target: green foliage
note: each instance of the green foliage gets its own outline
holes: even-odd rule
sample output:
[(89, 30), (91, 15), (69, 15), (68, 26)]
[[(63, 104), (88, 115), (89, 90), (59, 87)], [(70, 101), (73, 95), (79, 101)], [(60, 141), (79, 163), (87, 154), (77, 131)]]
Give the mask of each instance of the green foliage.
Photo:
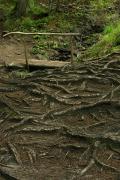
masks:
[(39, 16), (46, 13), (46, 8), (39, 6), (34, 6), (36, 5), (32, 6), (31, 11), (29, 11), (33, 14), (31, 15), (39, 15)]
[(23, 29), (29, 30), (33, 27), (35, 26), (34, 22), (30, 17), (26, 17), (21, 20), (21, 24), (20, 24), (22, 29), (25, 28)]
[(40, 18), (36, 19), (33, 19), (33, 15), (30, 15), (30, 16), (19, 18), (21, 19), (17, 19), (10, 17), (12, 16), (8, 16), (5, 22), (5, 28), (8, 30), (12, 31), (16, 30), (23, 31), (31, 31), (33, 32), (40, 31), (41, 28), (44, 28), (45, 24), (46, 26), (52, 18), (51, 16), (47, 17)]
[[(115, 9), (115, 3), (120, 0), (77, 0), (73, 4), (73, 0), (67, 1), (69, 0), (64, 0), (63, 9), (60, 9), (60, 12), (55, 12), (55, 10), (49, 14), (47, 2), (45, 6), (39, 5), (38, 1), (30, 0), (30, 5), (28, 9), (28, 13), (26, 17), (20, 19), (16, 19), (10, 16), (10, 12), (14, 6), (15, 0), (10, 1), (6, 1), (0, 0), (1, 6), (5, 9), (7, 18), (6, 19), (5, 26), (6, 30), (13, 31), (20, 31), (43, 32), (41, 31), (48, 32), (75, 32), (76, 30), (81, 33), (81, 39), (80, 45), (85, 46), (86, 50), (81, 58), (102, 56), (106, 54), (119, 49), (120, 45), (120, 40), (119, 36), (120, 30), (119, 12)], [(54, 43), (49, 37), (43, 36), (34, 36), (35, 44), (32, 50), (32, 54), (41, 54), (46, 55), (46, 51), (49, 51), (49, 48), (53, 49), (60, 47), (68, 47), (69, 41), (66, 39), (59, 41), (59, 38), (54, 39)], [(69, 8), (72, 2), (73, 6)]]
[(23, 69), (25, 70), (15, 70), (10, 73), (10, 76), (13, 77), (23, 79), (27, 77), (33, 76), (32, 75), (32, 73), (27, 71), (28, 70)]
[(100, 38), (100, 40), (86, 51), (84, 56), (82, 57), (100, 57), (112, 52), (112, 51), (119, 50), (120, 44), (120, 21), (116, 21), (118, 22), (109, 25), (105, 27), (105, 29), (103, 33)]
[(46, 50), (48, 49), (47, 36), (41, 35), (42, 36), (38, 35), (36, 35), (33, 37), (35, 41), (35, 44), (32, 48), (32, 49), (31, 53), (35, 55), (38, 54), (44, 55), (46, 58), (47, 54), (46, 52), (48, 52)]
[(67, 31), (69, 32), (73, 30), (73, 26), (71, 22), (67, 20), (63, 19), (61, 20), (59, 20), (57, 24), (57, 26), (60, 30), (60, 31), (64, 32), (64, 31), (68, 32)]
[(93, 11), (92, 16), (94, 17), (93, 21), (94, 19), (95, 23), (99, 24), (103, 24), (105, 25), (111, 21), (115, 18), (114, 3), (115, 0), (92, 0), (91, 2), (91, 6), (93, 9)]
[(50, 36), (48, 36), (40, 35), (42, 36), (36, 35), (33, 37), (35, 41), (35, 45), (33, 46), (32, 51), (31, 53), (35, 55), (38, 54), (40, 54), (46, 57), (50, 56), (49, 55), (49, 51), (50, 49), (61, 48), (67, 48), (69, 47), (69, 43), (68, 39), (64, 38), (65, 39), (61, 38), (63, 39), (59, 39), (56, 37), (53, 41), (53, 37), (52, 40)]
[(92, 7), (96, 9), (96, 10), (100, 10), (104, 8), (107, 8), (113, 6), (113, 2), (114, 4), (115, 0), (91, 0), (91, 3)]

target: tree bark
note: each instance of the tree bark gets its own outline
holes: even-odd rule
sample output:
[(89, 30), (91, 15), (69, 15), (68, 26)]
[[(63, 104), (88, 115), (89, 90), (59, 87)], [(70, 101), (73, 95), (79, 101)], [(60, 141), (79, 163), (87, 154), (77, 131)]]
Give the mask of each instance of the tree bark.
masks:
[(29, 2), (29, 0), (17, 0), (16, 5), (14, 9), (13, 14), (18, 18), (26, 15), (27, 9)]
[(0, 39), (2, 37), (4, 29), (5, 15), (3, 9), (0, 9)]

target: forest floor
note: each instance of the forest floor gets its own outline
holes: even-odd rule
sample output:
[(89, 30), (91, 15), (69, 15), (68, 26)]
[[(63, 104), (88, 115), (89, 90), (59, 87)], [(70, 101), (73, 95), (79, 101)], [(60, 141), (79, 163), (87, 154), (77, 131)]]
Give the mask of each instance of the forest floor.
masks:
[[(19, 59), (25, 59), (24, 46), (23, 41), (22, 43), (21, 39), (17, 38), (8, 38), (6, 39), (1, 39), (0, 42), (0, 62), (3, 63), (6, 61), (13, 62), (18, 60)], [(32, 57), (32, 54), (30, 54), (30, 51), (32, 47), (33, 45), (33, 41), (32, 43), (31, 39), (27, 39), (26, 45), (27, 43), (27, 48), (29, 51), (28, 53), (30, 58)]]
[[(18, 70), (9, 70), (4, 67), (0, 67), (0, 152), (0, 179), (3, 180), (13, 179), (22, 180), (102, 180), (118, 180), (120, 177), (120, 60), (119, 62), (120, 54), (114, 54), (101, 60), (83, 62), (74, 69), (71, 67), (66, 67), (62, 69), (47, 69), (37, 70), (20, 77), (17, 73)], [(15, 59), (24, 58), (23, 47), (19, 42), (10, 39), (1, 43), (0, 47), (1, 63), (7, 58), (11, 60)]]

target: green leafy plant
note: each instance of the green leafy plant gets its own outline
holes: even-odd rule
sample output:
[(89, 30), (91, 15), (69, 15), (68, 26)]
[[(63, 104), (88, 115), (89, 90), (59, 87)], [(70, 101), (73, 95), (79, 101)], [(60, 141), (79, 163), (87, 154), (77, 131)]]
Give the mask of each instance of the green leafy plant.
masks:
[(105, 27), (105, 29), (98, 42), (88, 49), (83, 56), (84, 57), (100, 57), (112, 52), (113, 51), (117, 49), (118, 50), (120, 46), (120, 21), (118, 21), (114, 23)]

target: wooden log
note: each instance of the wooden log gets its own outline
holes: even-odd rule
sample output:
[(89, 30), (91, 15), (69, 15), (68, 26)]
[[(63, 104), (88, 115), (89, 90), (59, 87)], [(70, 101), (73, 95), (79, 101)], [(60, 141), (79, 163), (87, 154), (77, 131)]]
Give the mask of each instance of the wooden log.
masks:
[[(44, 67), (45, 68), (61, 68), (67, 65), (68, 65), (72, 64), (70, 62), (58, 61), (43, 60), (29, 59), (29, 67), (36, 67), (40, 68)], [(26, 65), (25, 60), (23, 59), (17, 59), (16, 61), (12, 61), (12, 62), (9, 60), (5, 61), (5, 65), (9, 67), (25, 67)]]

